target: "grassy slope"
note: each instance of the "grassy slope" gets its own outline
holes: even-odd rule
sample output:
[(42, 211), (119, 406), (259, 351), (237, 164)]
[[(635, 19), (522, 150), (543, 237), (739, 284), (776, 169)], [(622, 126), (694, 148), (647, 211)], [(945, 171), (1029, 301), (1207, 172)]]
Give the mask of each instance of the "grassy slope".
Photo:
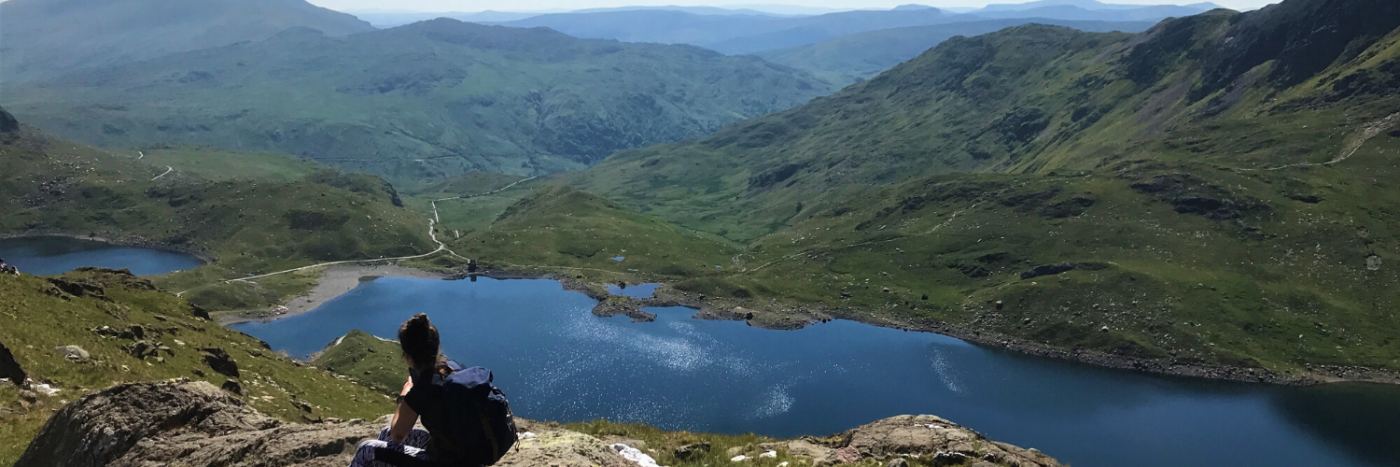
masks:
[[(269, 155), (236, 155), (192, 149), (155, 150), (139, 161), (133, 151), (109, 152), (56, 140), (27, 131), (0, 137), (0, 166), (6, 175), (0, 182), (1, 231), (8, 233), (61, 233), (98, 236), (124, 242), (148, 243), (199, 252), (211, 259), (210, 265), (157, 279), (163, 288), (180, 293), (210, 310), (261, 308), (277, 304), (314, 284), (314, 276), (308, 274), (281, 276), (253, 283), (224, 284), (222, 280), (302, 266), (316, 262), (403, 256), (426, 253), (433, 249), (422, 214), (394, 206), (395, 194), (384, 182), (373, 177), (341, 173), (289, 159), (279, 160)], [(305, 175), (286, 182), (289, 168), (301, 169)], [(198, 176), (210, 169), (221, 173), (214, 181)], [(152, 182), (167, 166), (177, 170)], [(215, 159), (233, 162), (216, 165)]]
[(295, 158), (275, 153), (243, 153), (196, 146), (172, 145), (164, 145), (141, 151), (138, 155), (143, 162), (158, 167), (166, 166), (178, 167), (179, 173), (213, 181), (257, 180), (293, 182), (326, 170), (326, 166), (308, 160)]
[[(1189, 363), (1226, 363), (1295, 372), (1307, 364), (1359, 365), (1400, 370), (1400, 343), (1384, 331), (1396, 328), (1397, 271), (1385, 265), (1398, 254), (1393, 190), (1382, 181), (1394, 176), (1400, 133), (1387, 117), (1400, 105), (1394, 73), (1400, 50), (1393, 16), (1356, 18), (1369, 2), (1291, 0), (1278, 7), (1238, 17), (1220, 13), (1167, 22), (1138, 37), (1028, 26), (976, 38), (953, 40), (879, 77), (798, 109), (742, 123), (695, 142), (622, 152), (590, 171), (570, 176), (572, 183), (680, 225), (747, 243), (739, 271), (709, 293), (742, 289), (873, 321), (953, 324), (1048, 344)], [(1063, 262), (1092, 263), (1096, 269), (1022, 281), (1017, 275), (1035, 266)], [(1344, 37), (1306, 36), (1329, 22), (1355, 24)], [(1327, 162), (1347, 153), (1351, 157), (1337, 164), (1275, 168), (1291, 164)], [(1219, 47), (1227, 36), (1243, 45)]]
[[(609, 282), (622, 275), (695, 276), (714, 269), (714, 265), (727, 265), (736, 250), (717, 240), (684, 232), (660, 220), (621, 208), (606, 200), (562, 186), (544, 185), (510, 207), (487, 226), (463, 232), (463, 237), (449, 242), (459, 253), (469, 257), (488, 259), (487, 266), (514, 269), (530, 269), (538, 267), (558, 269)], [(624, 257), (624, 261), (614, 261), (613, 257)]]
[(359, 330), (354, 330), (313, 356), (310, 361), (313, 365), (340, 374), (360, 379), (367, 386), (387, 395), (397, 396), (405, 381), (407, 373), (400, 346), (397, 342), (384, 340)]
[(580, 169), (620, 149), (699, 136), (741, 119), (797, 106), (836, 88), (802, 71), (775, 66), (753, 57), (732, 57), (693, 47), (578, 39), (548, 30), (485, 26), (442, 19), (342, 38), (329, 38), (309, 31), (291, 30), (265, 41), (173, 55), (141, 63), (72, 75), (53, 81), (6, 86), (4, 105), (26, 122), (69, 138), (102, 146), (124, 147), (173, 142), (197, 143), (246, 151), (271, 151), (304, 156), (352, 170), (377, 174), (399, 183), (476, 171), (529, 174)]
[(756, 53), (767, 61), (810, 71), (833, 82), (849, 84), (867, 80), (901, 63), (914, 58), (945, 40), (958, 36), (974, 36), (1028, 23), (1057, 25), (1093, 32), (1107, 32), (1111, 31), (1138, 32), (1148, 29), (1153, 23), (1141, 22), (1065, 21), (1030, 18), (1005, 19), (886, 29), (855, 34), (804, 46)]
[[(141, 279), (100, 272), (74, 272), (61, 277), (100, 286), (106, 298), (67, 296), (41, 277), (0, 275), (0, 338), (33, 380), (49, 383), (62, 391), (53, 397), (40, 396), (40, 405), (24, 410), (19, 402), (19, 394), (12, 385), (0, 385), (0, 420), (0, 434), (7, 442), (0, 444), (0, 465), (12, 465), (54, 408), (86, 391), (121, 383), (185, 377), (222, 385), (227, 378), (211, 370), (202, 360), (201, 347), (222, 347), (238, 364), (245, 401), (257, 410), (292, 422), (328, 417), (373, 419), (392, 410), (391, 401), (371, 389), (338, 378), (328, 372), (302, 367), (264, 348), (258, 340), (193, 316), (188, 301), (140, 286)], [(143, 326), (149, 334), (161, 329), (161, 336), (146, 336), (171, 348), (174, 355), (161, 354), (164, 362), (133, 357), (124, 350), (133, 340), (101, 336), (89, 330), (103, 325), (123, 330), (133, 325)], [(78, 363), (67, 361), (54, 347), (74, 344), (91, 353), (90, 361)], [(309, 415), (292, 404), (293, 397), (313, 406)]]

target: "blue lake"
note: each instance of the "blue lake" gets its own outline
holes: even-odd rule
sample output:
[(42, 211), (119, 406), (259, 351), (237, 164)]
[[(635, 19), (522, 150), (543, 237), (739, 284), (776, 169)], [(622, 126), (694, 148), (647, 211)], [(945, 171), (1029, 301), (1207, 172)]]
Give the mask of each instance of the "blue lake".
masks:
[(137, 275), (155, 275), (195, 268), (203, 265), (203, 261), (192, 255), (155, 249), (117, 246), (101, 242), (63, 237), (23, 237), (19, 238), (0, 239), (0, 258), (15, 266), (23, 273), (38, 275), (62, 274), (84, 266), (102, 267), (116, 269), (127, 268)]
[(1306, 388), (1237, 384), (1154, 376), (1031, 357), (978, 347), (950, 337), (836, 321), (792, 332), (752, 328), (742, 322), (698, 320), (685, 308), (651, 308), (658, 321), (634, 324), (628, 317), (598, 318), (589, 313), (596, 301), (548, 280), (464, 281), (383, 278), (368, 282), (310, 312), (276, 321), (233, 326), (296, 356), (306, 356), (354, 328), (392, 339), (399, 324), (416, 312), (427, 312), (443, 333), (445, 353), (464, 364), (490, 367), (520, 417), (558, 421), (610, 420), (653, 424), (662, 428), (735, 433), (752, 432), (779, 437), (834, 434), (890, 415), (932, 413), (972, 428), (994, 439), (1041, 450), (1075, 467), (1222, 465), (1295, 466), (1400, 466), (1400, 387), (1354, 384)]

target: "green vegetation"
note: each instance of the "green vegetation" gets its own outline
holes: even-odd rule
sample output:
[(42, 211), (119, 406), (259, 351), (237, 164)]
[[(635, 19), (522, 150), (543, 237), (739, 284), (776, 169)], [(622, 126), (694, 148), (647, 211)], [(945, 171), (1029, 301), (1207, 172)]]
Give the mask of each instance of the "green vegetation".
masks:
[[(432, 252), (435, 247), (427, 233), (428, 218), (396, 205), (401, 203), (394, 189), (376, 177), (339, 172), (305, 162), (265, 155), (241, 155), (190, 148), (154, 150), (142, 159), (135, 151), (110, 152), (55, 140), (23, 130), (0, 135), (0, 168), (6, 175), (0, 182), (0, 233), (57, 233), (104, 238), (122, 242), (154, 245), (200, 253), (210, 261), (206, 266), (157, 278), (159, 284), (209, 310), (267, 309), (313, 286), (316, 277), (305, 274), (282, 275), (258, 281), (225, 283), (230, 279), (288, 269), (318, 262), (410, 256)], [(219, 174), (213, 179), (202, 178), (203, 173)]]
[(487, 227), (464, 230), (461, 238), (448, 241), (454, 250), (468, 257), (485, 258), (487, 266), (518, 270), (544, 267), (563, 271), (603, 282), (610, 282), (619, 277), (644, 275), (700, 278), (706, 276), (702, 272), (730, 262), (730, 256), (739, 251), (715, 239), (686, 233), (663, 221), (622, 208), (599, 197), (562, 186), (545, 185), (509, 208)]
[(350, 15), (314, 6), (302, 0), (205, 0), (197, 2), (178, 0), (130, 0), (95, 2), (76, 0), (9, 0), (0, 5), (0, 51), (0, 66), (7, 82), (56, 77), (68, 72), (114, 64), (129, 63), (174, 53), (229, 45), (243, 41), (260, 41), (291, 27), (312, 28), (334, 37), (375, 30), (370, 25)]
[(322, 351), (312, 356), (310, 363), (316, 366), (340, 374), (359, 379), (362, 383), (386, 395), (397, 396), (405, 382), (407, 373), (405, 364), (399, 344), (394, 341), (385, 340), (359, 330), (354, 330), (329, 345)]
[(756, 58), (727, 56), (694, 47), (578, 39), (548, 30), (488, 26), (441, 19), (335, 39), (306, 29), (287, 30), (267, 40), (166, 56), (135, 64), (106, 67), (43, 82), (3, 83), (3, 104), (25, 122), (67, 138), (108, 147), (134, 147), (175, 142), (299, 155), (349, 170), (377, 174), (408, 188), (423, 180), (477, 171), (530, 175), (584, 168), (617, 150), (705, 135), (739, 120), (797, 106), (836, 87), (799, 70), (774, 66)]
[[(973, 38), (956, 38), (878, 77), (797, 109), (744, 122), (700, 140), (620, 152), (593, 169), (562, 177), (574, 185), (651, 216), (745, 245), (732, 266), (693, 290), (719, 297), (731, 290), (753, 295), (746, 307), (925, 328), (943, 326), (1057, 348), (1153, 359), (1169, 364), (1234, 365), (1297, 374), (1316, 364), (1400, 370), (1400, 344), (1386, 332), (1400, 325), (1394, 315), (1400, 271), (1390, 265), (1400, 252), (1394, 190), (1383, 181), (1395, 176), (1400, 140), (1400, 81), (1400, 12), (1394, 4), (1379, 1), (1293, 0), (1274, 8), (1246, 14), (1219, 12), (1165, 22), (1140, 35), (1087, 33), (1045, 26), (1024, 26)], [(1351, 24), (1337, 36), (1312, 37), (1301, 24)], [(1075, 268), (1032, 278), (1031, 269), (1066, 263)]]
[[(192, 305), (180, 298), (155, 290), (152, 284), (140, 278), (99, 270), (73, 272), (51, 279), (32, 276), (0, 275), (0, 343), (10, 349), (30, 378), (60, 390), (56, 395), (25, 399), (12, 384), (0, 385), (0, 432), (8, 441), (0, 445), (0, 465), (12, 465), (54, 408), (87, 392), (122, 383), (178, 378), (205, 380), (217, 386), (232, 380), (239, 385), (244, 402), (261, 412), (289, 421), (311, 421), (326, 417), (374, 419), (392, 410), (392, 401), (377, 392), (326, 372), (306, 367), (266, 349), (260, 341), (192, 315)], [(205, 362), (203, 347), (219, 348), (236, 362), (239, 376), (235, 378), (218, 373)], [(89, 357), (69, 359), (57, 347), (78, 345)], [(141, 340), (152, 346), (168, 348), (134, 357), (133, 350)], [(139, 326), (142, 337), (119, 335), (132, 330)]]
[(211, 181), (254, 180), (293, 182), (326, 170), (326, 166), (311, 161), (274, 153), (241, 153), (197, 146), (165, 145), (137, 152), (141, 161), (156, 167), (168, 166), (177, 168), (181, 175), (190, 175)]
[(1153, 22), (1118, 22), (1054, 20), (1030, 17), (1010, 19), (965, 22), (875, 30), (841, 37), (804, 46), (761, 52), (754, 54), (771, 62), (807, 70), (831, 82), (849, 84), (867, 80), (899, 64), (914, 58), (942, 42), (957, 36), (976, 36), (1015, 26), (1032, 23), (1064, 26), (1090, 32), (1140, 32), (1152, 26)]

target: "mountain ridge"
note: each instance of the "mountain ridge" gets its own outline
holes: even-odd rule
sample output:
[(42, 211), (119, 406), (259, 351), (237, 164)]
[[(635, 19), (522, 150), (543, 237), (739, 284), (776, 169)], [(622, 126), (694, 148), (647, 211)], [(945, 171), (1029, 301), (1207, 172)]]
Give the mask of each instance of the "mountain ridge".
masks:
[(122, 146), (175, 142), (195, 143), (242, 150), (273, 151), (305, 156), (353, 170), (372, 172), (403, 184), (475, 170), (531, 175), (581, 168), (619, 149), (704, 135), (728, 123), (801, 104), (835, 87), (800, 70), (770, 64), (753, 57), (729, 57), (693, 46), (645, 44), (574, 38), (548, 29), (490, 26), (440, 19), (335, 39), (306, 29), (285, 31), (265, 41), (183, 53), (134, 64), (69, 75), (52, 81), (8, 85), (4, 104), (34, 125), (86, 143)]
[(99, 66), (133, 62), (173, 53), (265, 39), (288, 27), (312, 27), (334, 37), (374, 30), (372, 26), (349, 15), (314, 6), (302, 0), (267, 0), (186, 2), (178, 0), (124, 0), (113, 2), (96, 2), (89, 0), (10, 0), (0, 4), (1, 27), (4, 78), (9, 81), (39, 79)]

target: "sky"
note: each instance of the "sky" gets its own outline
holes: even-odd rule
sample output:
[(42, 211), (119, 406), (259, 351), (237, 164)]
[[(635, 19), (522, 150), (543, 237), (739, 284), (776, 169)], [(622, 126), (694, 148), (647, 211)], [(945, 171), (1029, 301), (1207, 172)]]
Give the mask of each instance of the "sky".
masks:
[[(341, 11), (383, 10), (388, 11), (463, 12), (475, 12), (487, 10), (504, 11), (539, 11), (631, 6), (659, 6), (668, 5), (703, 6), (729, 6), (751, 4), (776, 4), (828, 8), (854, 9), (867, 8), (891, 8), (899, 5), (914, 3), (938, 7), (979, 7), (991, 3), (1024, 3), (1025, 0), (772, 0), (768, 1), (762, 0), (308, 0), (313, 4)], [(1208, 0), (1226, 7), (1238, 10), (1252, 10), (1280, 0)], [(1188, 4), (1207, 0), (1100, 0), (1106, 3), (1133, 4)]]

